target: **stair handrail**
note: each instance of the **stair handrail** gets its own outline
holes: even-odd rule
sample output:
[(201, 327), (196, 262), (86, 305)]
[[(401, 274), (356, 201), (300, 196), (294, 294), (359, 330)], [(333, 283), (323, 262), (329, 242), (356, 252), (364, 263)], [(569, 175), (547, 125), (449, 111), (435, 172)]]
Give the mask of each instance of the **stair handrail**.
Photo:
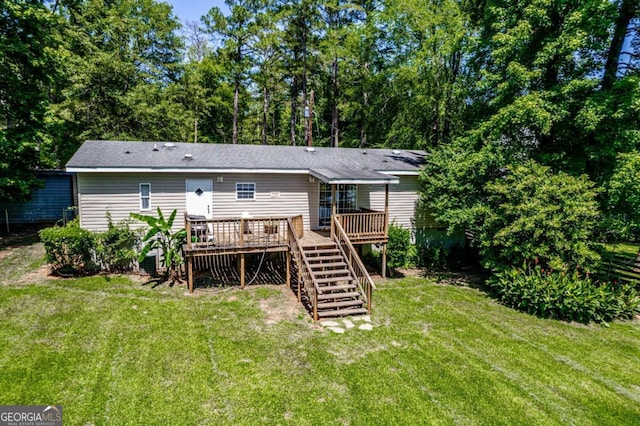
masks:
[[(341, 224), (339, 219), (335, 215), (332, 219), (334, 223), (334, 228), (333, 239), (336, 243), (347, 263), (350, 272), (356, 280), (359, 289), (366, 299), (367, 307), (367, 311), (371, 313), (371, 300), (372, 290), (376, 289), (375, 284), (366, 269), (362, 261)], [(345, 246), (348, 252), (345, 252)]]
[(318, 321), (318, 295), (323, 293), (313, 274), (311, 272), (311, 268), (299, 238), (296, 232), (292, 219), (288, 217), (288, 234), (290, 250), (298, 268), (298, 301), (301, 302), (301, 290), (300, 281), (301, 279), (305, 290), (312, 305), (314, 321)]

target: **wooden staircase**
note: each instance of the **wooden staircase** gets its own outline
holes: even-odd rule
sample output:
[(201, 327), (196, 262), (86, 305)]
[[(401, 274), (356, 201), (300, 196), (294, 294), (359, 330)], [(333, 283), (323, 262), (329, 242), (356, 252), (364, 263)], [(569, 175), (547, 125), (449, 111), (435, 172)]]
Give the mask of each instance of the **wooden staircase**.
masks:
[(304, 253), (311, 269), (311, 273), (318, 285), (320, 292), (317, 297), (318, 301), (317, 311), (320, 318), (356, 315), (363, 315), (368, 313), (362, 294), (356, 285), (357, 281), (350, 271), (345, 258), (335, 242), (329, 240), (326, 242), (303, 246)]

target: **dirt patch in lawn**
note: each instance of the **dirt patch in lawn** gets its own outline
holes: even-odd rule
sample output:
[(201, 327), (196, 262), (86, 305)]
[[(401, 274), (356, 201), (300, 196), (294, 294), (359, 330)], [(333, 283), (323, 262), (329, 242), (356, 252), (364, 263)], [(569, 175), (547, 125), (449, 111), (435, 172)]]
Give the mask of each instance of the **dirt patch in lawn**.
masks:
[(270, 297), (259, 301), (259, 307), (266, 314), (265, 323), (268, 324), (273, 324), (284, 321), (293, 321), (300, 316), (307, 314), (303, 307), (298, 301), (291, 289), (284, 285), (274, 285), (265, 287), (275, 290), (282, 293), (276, 297)]
[(48, 267), (44, 262), (44, 247), (42, 243), (28, 243), (24, 244), (10, 246), (0, 249), (0, 270), (2, 273), (0, 276), (0, 283), (4, 284), (27, 283), (40, 282), (44, 279), (49, 278), (50, 271)]

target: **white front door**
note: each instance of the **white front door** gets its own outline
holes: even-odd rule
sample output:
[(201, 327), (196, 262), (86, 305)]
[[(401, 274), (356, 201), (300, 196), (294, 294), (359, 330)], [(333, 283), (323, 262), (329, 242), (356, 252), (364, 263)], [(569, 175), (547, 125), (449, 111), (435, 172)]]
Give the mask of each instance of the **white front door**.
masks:
[(212, 179), (186, 179), (186, 210), (188, 215), (195, 215), (204, 216), (209, 219), (212, 218)]

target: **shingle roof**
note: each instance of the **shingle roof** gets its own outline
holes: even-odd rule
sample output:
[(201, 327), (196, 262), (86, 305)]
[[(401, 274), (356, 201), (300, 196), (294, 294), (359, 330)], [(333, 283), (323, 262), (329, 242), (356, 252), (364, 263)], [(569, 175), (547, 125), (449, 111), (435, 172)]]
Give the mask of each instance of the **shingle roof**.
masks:
[(303, 146), (285, 146), (177, 143), (169, 144), (162, 142), (90, 141), (85, 141), (66, 165), (69, 171), (83, 171), (106, 169), (149, 170), (178, 169), (187, 171), (216, 169), (220, 171), (229, 170), (293, 170), (308, 171), (313, 169), (367, 171), (385, 171), (414, 172), (419, 170), (424, 163), (425, 152), (417, 150), (406, 150), (339, 148), (314, 147), (312, 151)]

